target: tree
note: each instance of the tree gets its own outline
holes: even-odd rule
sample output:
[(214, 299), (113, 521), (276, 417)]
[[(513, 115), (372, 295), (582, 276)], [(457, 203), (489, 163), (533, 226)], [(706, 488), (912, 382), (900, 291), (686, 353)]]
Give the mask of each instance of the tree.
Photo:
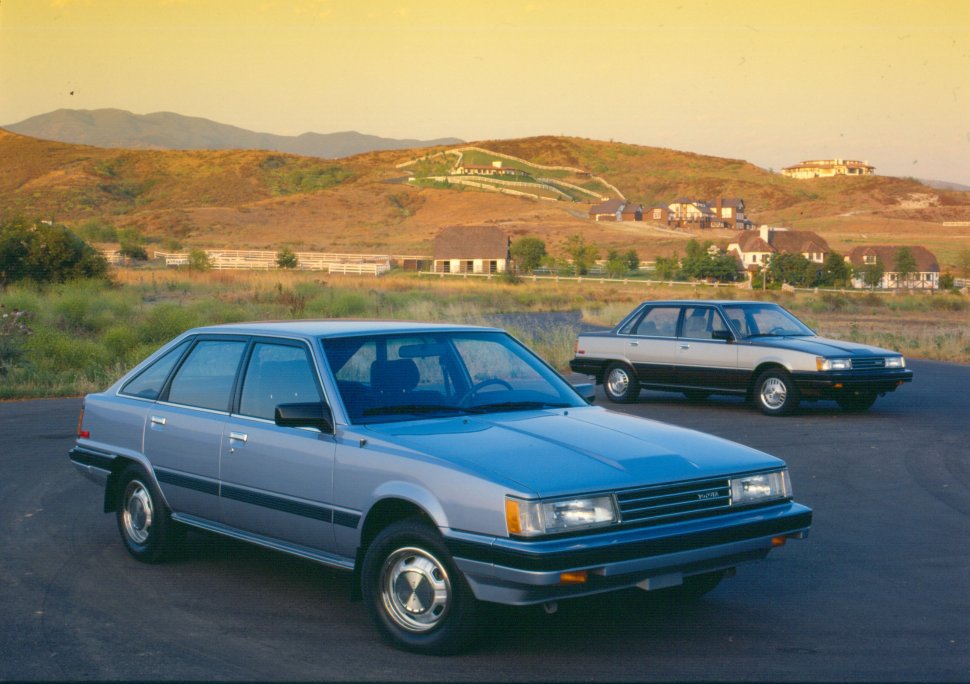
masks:
[(966, 281), (970, 280), (970, 248), (963, 248), (958, 254), (956, 263), (958, 270), (958, 272), (966, 285)]
[(856, 270), (856, 275), (862, 280), (864, 285), (873, 289), (877, 287), (881, 282), (885, 272), (881, 259), (877, 256), (875, 262), (870, 264), (866, 264)]
[(616, 249), (608, 251), (606, 266), (606, 272), (610, 278), (619, 278), (625, 276), (629, 271), (629, 263), (627, 257), (619, 254)]
[(572, 259), (575, 272), (579, 276), (587, 274), (590, 266), (594, 264), (599, 255), (599, 249), (594, 243), (586, 243), (582, 235), (575, 234), (568, 237), (564, 246), (564, 250)]
[(279, 268), (288, 269), (295, 269), (298, 265), (298, 258), (296, 254), (287, 247), (283, 247), (277, 254), (276, 258), (276, 262)]
[(911, 249), (907, 246), (902, 246), (897, 249), (894, 261), (894, 269), (897, 274), (896, 286), (899, 287), (905, 284), (910, 285), (913, 277), (918, 271), (918, 266)]
[(640, 266), (640, 261), (638, 253), (633, 249), (631, 249), (626, 252), (624, 256), (628, 270), (632, 272), (638, 271)]
[(849, 263), (845, 261), (843, 256), (835, 252), (830, 252), (826, 257), (823, 266), (820, 280), (818, 284), (823, 286), (846, 287), (849, 285), (852, 273)]
[(737, 279), (738, 271), (737, 260), (733, 255), (720, 252), (713, 248), (713, 244), (709, 241), (702, 244), (692, 239), (686, 245), (687, 254), (683, 260), (680, 274), (689, 279), (711, 279), (719, 281), (733, 281)]
[(673, 280), (680, 269), (680, 259), (676, 254), (671, 257), (666, 257), (660, 256), (656, 257), (654, 266), (655, 274), (658, 280), (667, 281)]
[(818, 265), (812, 262), (801, 254), (787, 253), (775, 253), (770, 259), (768, 269), (773, 280), (798, 287), (813, 287), (817, 285), (821, 270)]
[(198, 249), (192, 249), (189, 254), (189, 270), (205, 271), (209, 270), (212, 265), (211, 261), (208, 255), (204, 250)]
[(510, 253), (515, 262), (517, 270), (530, 273), (540, 266), (546, 256), (546, 247), (544, 241), (538, 238), (529, 236), (520, 238), (513, 242), (510, 248)]
[(33, 224), (22, 218), (17, 218), (0, 224), (0, 288), (11, 282), (29, 280), (40, 283), (61, 282), (82, 278), (104, 278), (107, 274), (107, 263), (100, 253), (64, 226), (41, 223)]

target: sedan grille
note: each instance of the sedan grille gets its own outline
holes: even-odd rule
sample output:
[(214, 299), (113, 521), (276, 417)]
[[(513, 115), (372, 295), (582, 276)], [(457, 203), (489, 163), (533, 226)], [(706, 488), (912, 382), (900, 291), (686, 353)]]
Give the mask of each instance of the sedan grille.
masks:
[(623, 524), (653, 524), (666, 523), (683, 519), (712, 515), (730, 507), (731, 499), (731, 488), (728, 478), (721, 478), (619, 491), (616, 495)]
[(852, 367), (856, 370), (870, 370), (881, 369), (885, 367), (885, 358), (881, 357), (867, 357), (863, 358), (852, 358)]

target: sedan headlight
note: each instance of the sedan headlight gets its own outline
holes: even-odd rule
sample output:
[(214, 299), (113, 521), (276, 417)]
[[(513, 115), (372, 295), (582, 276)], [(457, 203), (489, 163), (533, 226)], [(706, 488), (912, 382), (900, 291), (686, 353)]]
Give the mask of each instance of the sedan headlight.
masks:
[(831, 371), (852, 370), (852, 360), (847, 358), (839, 359), (830, 359), (822, 357), (817, 357), (817, 371)]
[(608, 525), (616, 522), (618, 517), (613, 497), (608, 495), (589, 497), (575, 497), (551, 500), (529, 501), (507, 496), (505, 500), (505, 508), (508, 530), (510, 534), (525, 536), (533, 536), (566, 532)]
[(755, 504), (778, 499), (787, 499), (791, 497), (792, 493), (789, 475), (787, 470), (773, 472), (731, 479), (731, 506)]
[(896, 357), (890, 357), (885, 359), (885, 368), (905, 368), (906, 365), (904, 357), (900, 356)]

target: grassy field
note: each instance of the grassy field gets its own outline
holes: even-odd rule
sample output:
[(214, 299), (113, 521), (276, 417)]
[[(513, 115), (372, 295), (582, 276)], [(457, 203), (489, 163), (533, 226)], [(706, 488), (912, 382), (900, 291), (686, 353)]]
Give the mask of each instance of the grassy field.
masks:
[[(12, 286), (0, 293), (0, 399), (78, 395), (103, 388), (168, 339), (193, 326), (237, 321), (308, 318), (365, 318), (486, 323), (492, 314), (582, 311), (586, 323), (612, 326), (640, 300), (662, 298), (734, 298), (764, 296), (781, 302), (825, 335), (898, 349), (909, 356), (970, 363), (970, 299), (956, 295), (912, 295), (743, 293), (732, 288), (693, 286), (658, 287), (635, 283), (566, 282), (512, 283), (497, 279), (444, 279), (401, 273), (379, 279), (327, 276), (303, 272), (190, 272), (122, 269), (114, 273), (114, 283), (86, 282), (44, 287)], [(555, 323), (541, 326), (509, 325), (509, 330), (561, 370), (567, 370), (576, 332), (574, 323)]]

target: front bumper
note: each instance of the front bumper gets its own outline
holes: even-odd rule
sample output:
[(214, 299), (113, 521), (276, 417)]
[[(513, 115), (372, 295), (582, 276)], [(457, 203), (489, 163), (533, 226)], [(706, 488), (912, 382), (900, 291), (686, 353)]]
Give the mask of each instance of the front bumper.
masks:
[(903, 384), (913, 380), (913, 371), (906, 369), (894, 369), (896, 370), (873, 371), (817, 372), (792, 372), (792, 379), (802, 394), (809, 396), (835, 397), (847, 393), (870, 392), (880, 394), (893, 391)]
[[(812, 518), (811, 510), (799, 504), (789, 503), (667, 525), (618, 530), (598, 534), (539, 541), (485, 538), (467, 533), (446, 532), (446, 543), (478, 599), (512, 605), (529, 605), (638, 586), (647, 590), (680, 584), (684, 577), (731, 568), (741, 563), (762, 559), (777, 544), (777, 538), (802, 538), (807, 536)], [(586, 581), (578, 584), (563, 580), (563, 573), (574, 573), (586, 571)]]

